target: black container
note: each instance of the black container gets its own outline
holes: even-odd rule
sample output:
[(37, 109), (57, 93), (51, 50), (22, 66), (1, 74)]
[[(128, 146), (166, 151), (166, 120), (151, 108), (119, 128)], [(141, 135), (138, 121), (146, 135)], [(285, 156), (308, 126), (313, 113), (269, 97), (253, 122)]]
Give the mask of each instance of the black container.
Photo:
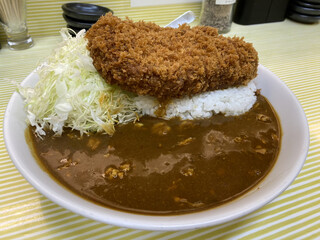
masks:
[(66, 16), (68, 15), (63, 14), (63, 17), (67, 23), (67, 24), (73, 28), (83, 29), (87, 29), (86, 30), (90, 28), (94, 23), (90, 22), (86, 22), (76, 19)]
[(62, 5), (62, 9), (65, 15), (72, 18), (79, 20), (83, 22), (95, 22), (103, 15), (104, 15), (109, 12), (113, 13), (113, 11), (108, 8), (97, 5), (85, 3), (67, 3)]
[(287, 10), (287, 18), (297, 22), (305, 23), (309, 24), (316, 23), (320, 21), (320, 4), (317, 4), (318, 2), (320, 3), (320, 0), (291, 0), (289, 4), (289, 6)]
[(305, 23), (307, 24), (311, 24), (316, 23), (320, 21), (320, 16), (308, 15), (306, 15), (291, 11), (292, 10), (288, 10), (287, 15), (288, 18), (297, 22)]
[[(67, 23), (67, 27), (72, 29), (76, 32), (78, 32), (82, 29), (88, 30), (99, 18), (109, 12), (113, 13), (113, 11), (108, 8), (97, 5), (85, 3), (81, 3), (74, 2), (70, 3), (67, 3), (62, 5), (63, 14), (63, 17)], [(70, 31), (71, 34), (74, 35), (74, 32)]]
[(266, 23), (284, 21), (289, 0), (238, 0), (235, 9), (233, 20), (236, 23), (243, 25)]

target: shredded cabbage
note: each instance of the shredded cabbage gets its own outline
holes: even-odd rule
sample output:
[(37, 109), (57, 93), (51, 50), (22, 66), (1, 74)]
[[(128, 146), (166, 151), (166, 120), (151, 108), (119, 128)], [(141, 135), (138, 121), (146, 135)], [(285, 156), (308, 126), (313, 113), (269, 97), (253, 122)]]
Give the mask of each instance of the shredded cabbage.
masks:
[(114, 125), (118, 123), (126, 123), (137, 119), (139, 112), (133, 100), (134, 97), (115, 86), (111, 86), (104, 81), (94, 67), (92, 60), (86, 47), (87, 41), (84, 37), (86, 31), (82, 30), (73, 37), (69, 34), (68, 29), (62, 29), (60, 33), (63, 39), (62, 43), (36, 70), (39, 76), (39, 81), (34, 88), (27, 88), (19, 87), (19, 92), (25, 99), (28, 120), (31, 125), (36, 127), (36, 133), (39, 135), (45, 135), (45, 129), (49, 128), (54, 131), (57, 135), (61, 135), (65, 126), (80, 131), (81, 134), (92, 132), (105, 132), (111, 136), (115, 130)]

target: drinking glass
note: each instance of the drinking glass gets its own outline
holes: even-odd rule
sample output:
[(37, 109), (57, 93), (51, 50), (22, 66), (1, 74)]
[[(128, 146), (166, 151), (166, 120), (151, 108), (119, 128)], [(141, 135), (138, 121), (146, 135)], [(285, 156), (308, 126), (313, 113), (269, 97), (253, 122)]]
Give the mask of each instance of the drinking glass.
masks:
[(29, 36), (26, 21), (26, 0), (0, 0), (0, 22), (5, 32), (7, 37), (7, 41), (9, 49), (13, 50), (17, 50), (26, 49), (33, 46), (33, 39)]

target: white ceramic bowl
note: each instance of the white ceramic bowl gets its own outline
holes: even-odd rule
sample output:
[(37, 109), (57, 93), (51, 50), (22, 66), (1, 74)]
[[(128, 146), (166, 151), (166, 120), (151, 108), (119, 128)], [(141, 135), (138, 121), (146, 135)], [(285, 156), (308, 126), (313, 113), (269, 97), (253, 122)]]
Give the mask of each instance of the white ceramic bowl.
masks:
[[(41, 193), (54, 202), (69, 210), (92, 219), (109, 224), (130, 228), (150, 230), (177, 230), (192, 229), (220, 224), (238, 218), (254, 211), (265, 205), (282, 193), (293, 181), (301, 170), (307, 155), (309, 143), (309, 133), (308, 124), (302, 108), (295, 96), (283, 82), (276, 76), (263, 66), (259, 66), (258, 72), (258, 76), (255, 80), (258, 88), (260, 88), (262, 93), (271, 103), (278, 114), (282, 128), (282, 144), (280, 153), (277, 162), (267, 177), (253, 189), (241, 197), (235, 200), (215, 208), (201, 212), (174, 216), (151, 216), (127, 213), (110, 209), (97, 205), (82, 198), (63, 187), (50, 177), (37, 163), (33, 157), (25, 139), (26, 117), (23, 100), (19, 94), (15, 92), (12, 97), (6, 109), (4, 121), (4, 137), (6, 146), (10, 156), (16, 167), (27, 180)], [(33, 71), (22, 83), (23, 86), (33, 86), (38, 80), (38, 76)]]

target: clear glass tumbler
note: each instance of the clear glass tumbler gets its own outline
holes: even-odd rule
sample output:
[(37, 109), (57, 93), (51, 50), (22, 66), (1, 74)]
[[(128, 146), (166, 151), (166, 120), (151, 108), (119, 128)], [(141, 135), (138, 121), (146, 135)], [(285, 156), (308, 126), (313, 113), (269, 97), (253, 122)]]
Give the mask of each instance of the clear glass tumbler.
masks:
[(30, 48), (33, 44), (33, 39), (29, 36), (26, 21), (26, 0), (0, 0), (0, 22), (3, 27), (5, 32), (7, 36), (7, 40), (8, 46), (11, 50), (20, 50)]

